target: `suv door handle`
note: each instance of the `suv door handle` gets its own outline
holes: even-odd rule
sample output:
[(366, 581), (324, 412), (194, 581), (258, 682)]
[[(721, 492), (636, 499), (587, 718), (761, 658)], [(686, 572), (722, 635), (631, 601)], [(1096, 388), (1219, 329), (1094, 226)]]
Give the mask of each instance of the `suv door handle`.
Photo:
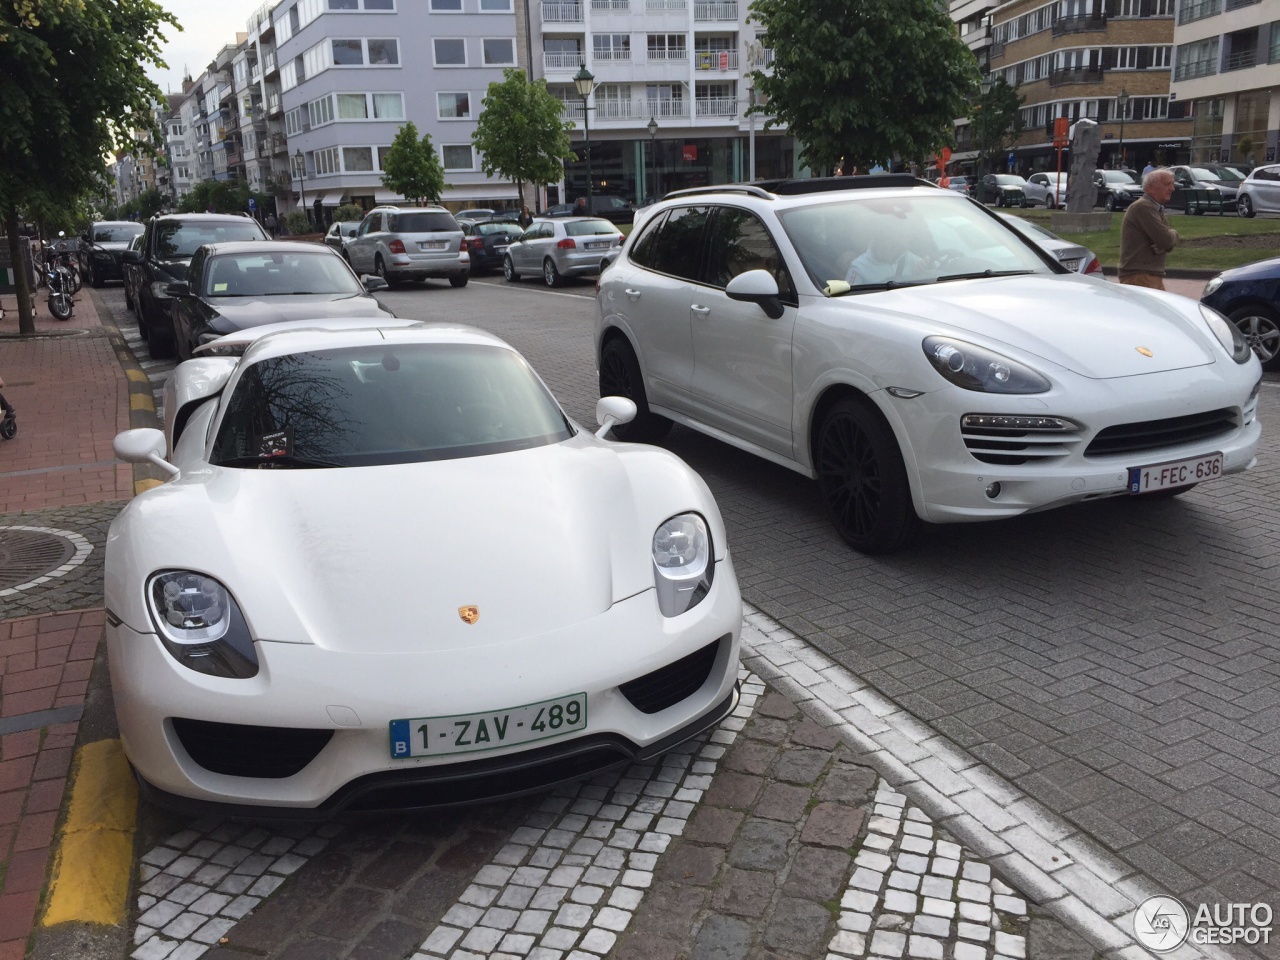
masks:
[(692, 311), (700, 316), (705, 316), (709, 315), (711, 311), (711, 307), (694, 304), (690, 306)]
[(636, 289), (625, 288), (625, 293), (627, 297), (634, 301), (639, 299), (641, 296), (641, 291)]

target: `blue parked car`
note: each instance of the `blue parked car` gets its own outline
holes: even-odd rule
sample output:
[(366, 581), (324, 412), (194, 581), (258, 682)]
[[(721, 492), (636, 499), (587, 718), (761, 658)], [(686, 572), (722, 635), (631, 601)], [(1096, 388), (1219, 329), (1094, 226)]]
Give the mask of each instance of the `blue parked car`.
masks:
[(1208, 282), (1200, 301), (1227, 316), (1236, 326), (1251, 346), (1266, 370), (1280, 369), (1280, 258), (1271, 258), (1222, 272)]

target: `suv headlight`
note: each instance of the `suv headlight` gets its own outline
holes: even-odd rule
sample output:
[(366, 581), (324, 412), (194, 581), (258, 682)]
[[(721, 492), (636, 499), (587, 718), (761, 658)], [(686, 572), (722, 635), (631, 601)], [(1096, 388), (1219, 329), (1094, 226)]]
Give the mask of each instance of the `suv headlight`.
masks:
[(1212, 278), (1206, 285), (1202, 293), (1202, 297), (1209, 296), (1218, 290), (1223, 284), (1223, 277), (1220, 275)]
[(670, 518), (658, 527), (652, 538), (652, 554), (658, 603), (663, 616), (676, 617), (698, 604), (709, 592), (714, 576), (714, 567), (711, 538), (705, 520), (697, 514), (685, 513)]
[(154, 574), (147, 584), (146, 593), (150, 612), (163, 645), (178, 662), (194, 671), (213, 676), (243, 679), (255, 676), (259, 668), (257, 655), (246, 621), (228, 590), (214, 578), (193, 571), (173, 570)]
[(972, 391), (999, 394), (1032, 394), (1049, 392), (1051, 385), (1047, 379), (1027, 366), (982, 347), (962, 341), (932, 335), (923, 341), (923, 348), (927, 358), (940, 375), (956, 386)]
[(1210, 329), (1228, 354), (1239, 364), (1247, 363), (1252, 354), (1251, 348), (1237, 327), (1219, 312), (1201, 303), (1200, 311)]

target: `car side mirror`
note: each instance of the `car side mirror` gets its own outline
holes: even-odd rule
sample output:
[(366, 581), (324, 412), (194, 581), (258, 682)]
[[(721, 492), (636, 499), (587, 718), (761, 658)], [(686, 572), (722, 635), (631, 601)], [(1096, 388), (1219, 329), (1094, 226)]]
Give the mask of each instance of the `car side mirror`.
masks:
[(730, 299), (758, 304), (770, 319), (780, 319), (784, 312), (776, 279), (768, 270), (757, 269), (744, 272), (731, 279), (724, 290)]
[(132, 463), (152, 463), (171, 475), (176, 475), (180, 472), (177, 467), (165, 460), (166, 442), (164, 433), (160, 429), (150, 428), (137, 428), (124, 431), (116, 436), (113, 441), (113, 450), (119, 459)]
[(630, 423), (636, 415), (637, 409), (635, 402), (628, 398), (621, 396), (609, 396), (599, 399), (596, 408), (596, 418), (600, 428), (596, 433), (596, 437), (603, 437), (614, 425)]
[(121, 252), (120, 257), (120, 261), (128, 263), (139, 263), (143, 260), (140, 252), (135, 250), (126, 250)]
[(165, 293), (170, 297), (180, 297), (190, 295), (190, 287), (188, 282), (184, 281), (172, 281), (165, 286)]
[(380, 290), (389, 289), (389, 283), (382, 278), (374, 275), (365, 275), (361, 277), (362, 284), (367, 292), (372, 293)]

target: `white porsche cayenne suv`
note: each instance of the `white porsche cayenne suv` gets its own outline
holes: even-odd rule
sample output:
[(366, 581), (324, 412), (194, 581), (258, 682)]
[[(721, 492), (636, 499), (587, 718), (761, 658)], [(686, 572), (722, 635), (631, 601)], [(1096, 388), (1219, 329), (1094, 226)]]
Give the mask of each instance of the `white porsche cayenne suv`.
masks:
[(916, 540), (923, 524), (995, 519), (1109, 496), (1170, 496), (1254, 465), (1260, 432), (1256, 411), (1262, 369), (1238, 331), (1216, 311), (1183, 297), (1072, 274), (977, 202), (913, 177), (881, 176), (759, 182), (679, 191), (655, 205), (600, 280), (596, 337), (600, 392), (633, 398), (640, 413), (616, 433), (625, 439), (656, 441), (675, 421), (818, 480), (837, 531), (852, 547), (867, 553), (889, 552)]

